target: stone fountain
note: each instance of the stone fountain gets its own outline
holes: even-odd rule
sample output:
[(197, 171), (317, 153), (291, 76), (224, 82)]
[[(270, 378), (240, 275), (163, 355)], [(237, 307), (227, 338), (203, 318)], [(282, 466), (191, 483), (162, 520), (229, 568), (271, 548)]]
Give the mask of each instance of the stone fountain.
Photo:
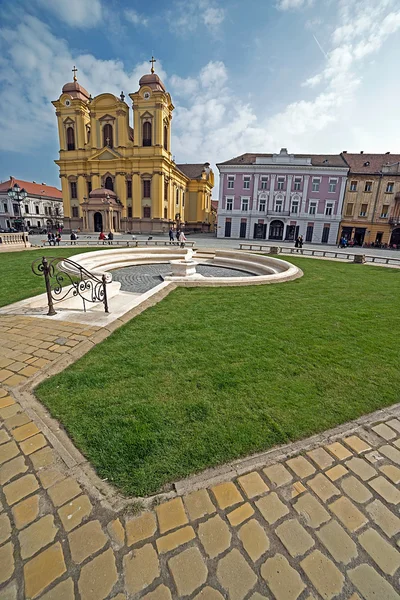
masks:
[(188, 249), (184, 258), (170, 261), (171, 269), (171, 274), (165, 279), (180, 278), (190, 278), (195, 279), (202, 278), (202, 276), (196, 272), (196, 267), (199, 263), (193, 260), (193, 249)]

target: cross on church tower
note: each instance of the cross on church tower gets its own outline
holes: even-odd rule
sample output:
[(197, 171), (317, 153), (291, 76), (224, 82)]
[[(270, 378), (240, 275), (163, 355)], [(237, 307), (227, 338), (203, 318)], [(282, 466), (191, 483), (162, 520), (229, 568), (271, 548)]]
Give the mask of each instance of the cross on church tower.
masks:
[(74, 73), (73, 77), (73, 81), (76, 82), (77, 80), (76, 74), (78, 70), (75, 65), (72, 70), (73, 74)]
[(154, 63), (157, 62), (156, 59), (155, 60), (153, 55), (152, 58), (149, 62), (152, 63), (151, 72), (153, 75), (155, 71), (154, 70)]

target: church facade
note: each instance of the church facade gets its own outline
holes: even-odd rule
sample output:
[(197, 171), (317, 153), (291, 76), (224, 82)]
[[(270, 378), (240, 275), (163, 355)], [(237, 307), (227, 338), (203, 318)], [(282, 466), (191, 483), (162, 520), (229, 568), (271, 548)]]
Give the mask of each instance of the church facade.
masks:
[(164, 232), (171, 227), (208, 231), (212, 220), (211, 194), (214, 183), (214, 174), (208, 162), (200, 164), (175, 164), (171, 150), (171, 130), (173, 106), (170, 95), (155, 72), (152, 61), (151, 73), (140, 78), (138, 91), (129, 95), (132, 102), (133, 118), (131, 122), (130, 110), (123, 93), (118, 97), (106, 92), (93, 98), (78, 82), (75, 67), (73, 82), (64, 85), (61, 96), (53, 104), (56, 110), (60, 146), (59, 159), (54, 162), (59, 166), (64, 210), (64, 226), (66, 230), (131, 232), (136, 233)]

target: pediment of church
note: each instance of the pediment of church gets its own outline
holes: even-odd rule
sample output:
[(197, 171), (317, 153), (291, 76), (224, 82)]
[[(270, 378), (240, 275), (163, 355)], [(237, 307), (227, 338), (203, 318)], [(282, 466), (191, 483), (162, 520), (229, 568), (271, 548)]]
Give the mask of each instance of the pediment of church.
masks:
[(112, 160), (121, 158), (120, 154), (115, 151), (115, 150), (108, 147), (104, 147), (99, 151), (94, 154), (89, 160)]

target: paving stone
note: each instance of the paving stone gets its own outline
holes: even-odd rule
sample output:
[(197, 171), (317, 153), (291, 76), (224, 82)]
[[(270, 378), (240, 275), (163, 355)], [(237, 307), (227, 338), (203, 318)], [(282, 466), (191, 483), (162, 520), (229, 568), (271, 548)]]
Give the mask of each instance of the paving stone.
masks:
[(340, 562), (346, 565), (358, 556), (357, 547), (356, 545), (350, 537), (345, 531), (336, 521), (333, 520), (322, 527), (317, 533), (317, 536), (335, 560), (336, 562)]
[(232, 526), (236, 526), (242, 523), (249, 518), (254, 514), (254, 510), (249, 503), (246, 503), (235, 509), (228, 514), (227, 517), (231, 525)]
[(159, 554), (166, 553), (190, 541), (195, 538), (195, 534), (193, 528), (190, 526), (186, 526), (162, 537), (161, 537), (156, 540), (156, 544)]
[(118, 579), (118, 575), (115, 564), (115, 560), (112, 549), (110, 548), (82, 567), (78, 583), (78, 587), (82, 600), (104, 600), (110, 593)]
[(72, 558), (74, 562), (79, 564), (83, 562), (86, 558), (102, 549), (108, 540), (102, 529), (100, 522), (97, 520), (93, 520), (74, 530), (68, 535), (68, 539)]
[(0, 584), (1, 584), (9, 580), (12, 575), (14, 571), (14, 567), (13, 546), (12, 542), (9, 542), (4, 545), (0, 547)]
[(257, 592), (255, 592), (250, 598), (249, 600), (268, 600), (268, 598), (267, 597), (262, 595)]
[(374, 529), (370, 529), (360, 534), (358, 540), (361, 545), (385, 574), (393, 576), (400, 566), (400, 553), (381, 537)]
[(53, 515), (46, 515), (19, 533), (19, 540), (21, 553), (21, 557), (24, 559), (29, 558), (35, 554), (44, 547), (53, 542), (58, 530), (54, 524), (54, 519)]
[(325, 599), (329, 600), (339, 594), (342, 590), (345, 580), (342, 574), (333, 563), (318, 550), (317, 549), (301, 561), (300, 565), (320, 595)]
[(380, 471), (388, 478), (394, 483), (396, 484), (400, 483), (400, 469), (397, 467), (393, 465), (384, 465), (380, 467)]
[(125, 531), (121, 522), (118, 518), (108, 523), (107, 528), (108, 533), (113, 542), (119, 547), (122, 547), (125, 543)]
[(299, 481), (294, 483), (293, 483), (291, 487), (290, 488), (290, 498), (293, 499), (302, 493), (306, 491), (306, 489), (304, 485)]
[[(170, 591), (166, 586), (162, 584), (162, 585), (158, 586), (154, 591), (149, 593), (142, 597), (142, 600), (172, 600), (172, 596)], [(120, 600), (125, 600), (125, 595), (122, 599)]]
[(134, 594), (146, 589), (160, 574), (159, 560), (156, 552), (151, 544), (147, 544), (139, 549), (133, 550), (123, 558), (123, 563), (126, 591), (130, 594)]
[(48, 489), (48, 493), (55, 507), (61, 506), (67, 502), (81, 493), (81, 489), (75, 479), (69, 477), (52, 486)]
[(217, 577), (220, 584), (226, 591), (230, 600), (242, 600), (251, 590), (257, 584), (257, 576), (237, 549), (233, 549), (223, 558), (218, 562), (217, 571)]
[(82, 495), (62, 507), (57, 511), (64, 527), (64, 529), (68, 532), (80, 525), (85, 518), (90, 515), (92, 508), (91, 502), (86, 495)]
[(265, 519), (270, 525), (274, 523), (282, 517), (289, 513), (289, 511), (286, 505), (282, 503), (278, 496), (275, 492), (271, 492), (271, 493), (264, 497), (260, 499), (255, 503), (257, 507)]
[(317, 448), (313, 450), (306, 453), (308, 457), (312, 459), (320, 469), (324, 469), (332, 465), (334, 461), (330, 455), (322, 448)]
[(387, 581), (380, 576), (374, 568), (366, 564), (362, 564), (347, 572), (347, 574), (351, 581), (361, 594), (364, 600), (399, 600), (399, 595)]
[(19, 456), (3, 464), (0, 468), (0, 485), (3, 485), (18, 475), (25, 473), (28, 469), (28, 467), (23, 456)]
[(43, 434), (40, 433), (20, 443), (20, 448), (24, 454), (29, 455), (35, 452), (41, 448), (47, 445), (47, 442)]
[(4, 425), (10, 430), (11, 430), (31, 422), (31, 420), (26, 413), (18, 413), (6, 419)]
[(0, 516), (0, 544), (8, 540), (11, 534), (11, 526), (10, 521), (7, 515), (5, 513), (1, 515)]
[(8, 365), (7, 369), (14, 372), (18, 372), (20, 371), (27, 366), (26, 363), (18, 361), (16, 362), (14, 362)]
[(243, 491), (249, 499), (259, 496), (269, 491), (269, 488), (257, 472), (253, 472), (238, 478), (239, 485)]
[(324, 474), (318, 473), (316, 476), (307, 482), (309, 486), (320, 499), (325, 502), (334, 496), (339, 495), (339, 491)]
[[(0, 408), (3, 409), (10, 406), (15, 404), (15, 402), (11, 396), (7, 395), (6, 395), (0, 398)], [(2, 418), (6, 418), (8, 417), (4, 417)]]
[(368, 483), (378, 494), (384, 498), (388, 503), (397, 505), (400, 501), (400, 491), (389, 482), (383, 477), (379, 476)]
[(389, 445), (385, 445), (379, 448), (380, 452), (388, 458), (393, 462), (398, 465), (400, 465), (400, 451), (396, 449)]
[(371, 428), (375, 433), (386, 440), (390, 440), (397, 437), (397, 436), (396, 432), (387, 425), (388, 424), (382, 423)]
[(170, 530), (186, 524), (188, 523), (188, 519), (185, 513), (184, 507), (181, 497), (169, 501), (156, 507), (156, 512), (160, 529), (160, 533), (164, 533)]
[(377, 475), (376, 469), (375, 469), (367, 462), (363, 459), (357, 457), (353, 457), (352, 459), (346, 462), (346, 466), (350, 469), (364, 481), (366, 481)]
[(270, 545), (268, 537), (265, 531), (255, 519), (253, 519), (240, 528), (238, 535), (243, 545), (245, 550), (253, 562), (255, 562), (269, 549)]
[(28, 474), (6, 485), (3, 489), (7, 502), (10, 506), (27, 496), (38, 489), (39, 487), (38, 483), (36, 479), (33, 474)]
[(54, 587), (47, 593), (41, 596), (40, 600), (75, 600), (74, 585), (73, 581), (70, 577), (60, 583)]
[(5, 369), (1, 369), (0, 372), (0, 382), (3, 382), (13, 375), (13, 372), (9, 370)]
[(306, 493), (294, 504), (294, 508), (298, 514), (302, 517), (305, 523), (312, 528), (318, 528), (323, 523), (329, 520), (330, 516), (323, 506), (312, 496), (308, 493)]
[(0, 429), (0, 445), (10, 441), (10, 437), (5, 429)]
[(279, 487), (288, 483), (292, 481), (293, 477), (291, 474), (282, 464), (278, 463), (265, 468), (263, 471), (267, 477), (271, 482), (274, 486)]
[(146, 512), (133, 519), (127, 520), (125, 524), (125, 527), (127, 539), (127, 545), (130, 546), (151, 537), (155, 534), (157, 527), (156, 519), (154, 513), (150, 512)]
[(54, 451), (48, 446), (30, 455), (30, 460), (32, 461), (34, 469), (37, 470), (51, 465), (55, 462), (55, 458)]
[(18, 592), (17, 584), (15, 581), (11, 581), (9, 584), (0, 591), (0, 600), (17, 600), (17, 596)]
[(348, 446), (358, 454), (371, 450), (371, 447), (363, 440), (357, 436), (353, 435), (348, 437), (343, 440)]
[(291, 556), (294, 557), (301, 556), (307, 552), (315, 543), (313, 539), (309, 534), (296, 519), (290, 519), (285, 521), (276, 528), (275, 532)]
[(57, 542), (36, 556), (24, 565), (25, 592), (26, 598), (33, 598), (39, 594), (54, 581), (66, 572), (66, 568), (62, 551), (61, 544)]
[(229, 547), (231, 542), (231, 534), (228, 526), (219, 515), (210, 518), (205, 522), (200, 524), (198, 530), (198, 536), (206, 552), (210, 558), (215, 558)]
[(231, 481), (226, 483), (222, 483), (215, 486), (211, 489), (215, 496), (219, 507), (222, 510), (235, 504), (242, 502), (243, 498), (235, 485)]
[(5, 380), (5, 384), (10, 387), (15, 387), (25, 382), (27, 378), (19, 374), (13, 374), (12, 376)]
[(343, 491), (353, 500), (358, 503), (364, 503), (371, 499), (372, 495), (370, 491), (352, 475), (342, 479), (341, 484)]
[(198, 594), (195, 596), (194, 600), (224, 600), (224, 599), (220, 592), (211, 587), (207, 586)]
[(286, 463), (296, 474), (300, 479), (306, 478), (315, 473), (315, 469), (311, 463), (306, 459), (300, 455), (286, 461)]
[(356, 531), (366, 524), (368, 520), (354, 505), (349, 499), (345, 497), (341, 497), (332, 503), (329, 507), (332, 511), (346, 527), (349, 531), (353, 532)]
[(273, 557), (268, 559), (261, 567), (261, 574), (263, 578), (267, 583), (276, 600), (296, 600), (306, 587), (298, 572), (292, 568), (286, 558), (282, 554), (277, 554)]
[(393, 536), (400, 532), (400, 518), (394, 514), (379, 500), (375, 500), (367, 506), (366, 505), (366, 510), (370, 516), (374, 523), (376, 523), (385, 534), (389, 537)]
[(370, 452), (364, 454), (365, 459), (367, 459), (371, 464), (375, 464), (378, 462), (383, 460), (385, 458), (376, 450), (374, 450)]
[(388, 421), (385, 423), (400, 434), (400, 420), (398, 419), (392, 419)]
[(191, 594), (207, 581), (208, 570), (199, 550), (197, 547), (191, 547), (176, 555), (167, 562), (179, 596), (183, 596)]
[[(16, 415), (22, 410), (20, 405), (19, 404), (12, 401), (9, 405), (4, 408), (0, 408), (0, 418), (6, 420)], [(3, 399), (0, 399), (0, 404), (2, 400)], [(10, 400), (12, 399), (9, 396)]]
[(0, 445), (0, 464), (4, 464), (6, 462), (10, 460), (19, 454), (19, 450), (17, 444), (13, 441)]
[(13, 438), (14, 436), (15, 441), (20, 442), (40, 432), (38, 428), (34, 422), (30, 422), (17, 428), (12, 431)]
[(201, 490), (193, 492), (184, 497), (183, 500), (187, 511), (189, 515), (190, 520), (196, 520), (204, 516), (209, 514), (213, 514), (216, 510), (210, 499), (209, 495), (206, 489), (201, 489)]
[(348, 470), (341, 464), (339, 464), (324, 472), (326, 473), (324, 474), (332, 480), (332, 481), (336, 481), (348, 473)]
[(50, 469), (41, 470), (38, 474), (39, 479), (43, 488), (47, 489), (63, 479), (65, 479), (65, 475), (59, 469), (55, 468), (48, 468)]
[(19, 503), (12, 508), (12, 512), (15, 526), (19, 529), (21, 529), (36, 519), (39, 513), (39, 495), (34, 495)]

